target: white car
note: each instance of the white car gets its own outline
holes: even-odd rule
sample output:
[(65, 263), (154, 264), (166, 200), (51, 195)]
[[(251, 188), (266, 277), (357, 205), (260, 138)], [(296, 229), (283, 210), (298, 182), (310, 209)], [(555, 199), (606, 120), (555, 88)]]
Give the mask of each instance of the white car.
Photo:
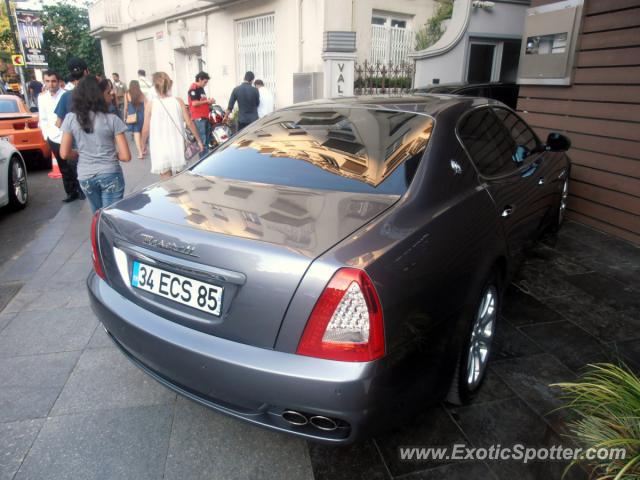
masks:
[(28, 191), (27, 172), (24, 160), (18, 150), (5, 138), (0, 138), (0, 208), (8, 205), (12, 209), (16, 210), (24, 208), (27, 204), (28, 200)]

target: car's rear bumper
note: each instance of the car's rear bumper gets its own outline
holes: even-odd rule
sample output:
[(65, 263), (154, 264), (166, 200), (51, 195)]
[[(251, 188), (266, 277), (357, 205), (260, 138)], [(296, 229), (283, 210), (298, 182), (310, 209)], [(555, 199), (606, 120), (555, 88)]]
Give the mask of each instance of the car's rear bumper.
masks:
[[(136, 364), (166, 386), (211, 408), (258, 425), (306, 438), (334, 444), (350, 443), (362, 435), (381, 417), (375, 414), (381, 410), (380, 396), (376, 395), (376, 374), (380, 367), (379, 362), (357, 363), (328, 361), (251, 346), (212, 336), (183, 326), (165, 319), (137, 305), (121, 295), (92, 272), (87, 280), (92, 306), (107, 331), (118, 347)], [(310, 425), (301, 427), (291, 426), (280, 415), (286, 409), (338, 419), (343, 427), (330, 431), (324, 431)]]
[(10, 142), (14, 145), (16, 149), (23, 153), (26, 152), (35, 151), (39, 152), (42, 156), (46, 156), (50, 155), (50, 152), (48, 144), (44, 139), (40, 131), (38, 130), (15, 130), (7, 131), (0, 131), (0, 136), (6, 136), (10, 138)]

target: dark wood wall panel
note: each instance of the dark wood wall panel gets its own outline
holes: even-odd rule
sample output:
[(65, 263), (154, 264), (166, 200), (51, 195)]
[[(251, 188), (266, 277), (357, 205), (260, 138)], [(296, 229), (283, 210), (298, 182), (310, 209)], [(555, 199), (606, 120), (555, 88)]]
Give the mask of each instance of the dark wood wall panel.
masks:
[[(569, 217), (640, 245), (640, 0), (585, 0), (573, 81), (570, 87), (548, 86), (521, 86), (518, 109), (543, 140), (552, 131), (561, 131), (571, 138), (572, 146), (569, 155), (572, 160)], [(533, 0), (533, 6), (552, 3), (544, 0)]]
[(603, 88), (598, 85), (575, 85), (569, 88), (561, 87), (523, 86), (520, 90), (520, 97), (544, 98), (549, 99), (563, 99), (586, 100), (616, 102), (633, 102), (634, 99), (640, 98), (640, 85), (622, 85), (615, 88)]
[(617, 66), (636, 65), (640, 64), (640, 48), (633, 47), (631, 48), (625, 48), (610, 50), (596, 50), (579, 52), (577, 58), (577, 67), (596, 67)]
[(640, 125), (636, 123), (567, 116), (523, 112), (522, 116), (533, 126), (559, 130), (564, 130), (570, 132), (577, 132), (628, 140), (640, 141)]
[(589, 16), (585, 18), (583, 26), (583, 33), (589, 33), (617, 29), (640, 26), (640, 8), (629, 9), (600, 15)]
[(604, 32), (582, 34), (581, 47), (582, 50), (600, 49), (607, 48), (628, 47), (640, 44), (640, 28), (630, 28), (632, 29), (616, 30)]
[(640, 160), (629, 159), (611, 155), (577, 149), (573, 148), (571, 151), (571, 157), (573, 164), (613, 173), (621, 175), (640, 179)]
[(635, 215), (640, 216), (640, 203), (634, 201), (624, 194), (574, 180), (571, 186), (571, 192), (573, 196), (588, 200), (602, 205), (606, 205)]
[[(636, 7), (640, 7), (640, 0), (587, 0), (585, 7), (585, 11), (588, 16), (592, 15), (606, 13)], [(536, 6), (538, 2), (534, 0), (532, 5)]]
[(640, 105), (615, 103), (585, 102), (587, 101), (559, 101), (551, 104), (545, 99), (522, 99), (518, 106), (521, 110), (534, 113), (548, 113), (560, 115), (567, 115), (594, 118), (619, 120), (624, 121), (640, 122)]

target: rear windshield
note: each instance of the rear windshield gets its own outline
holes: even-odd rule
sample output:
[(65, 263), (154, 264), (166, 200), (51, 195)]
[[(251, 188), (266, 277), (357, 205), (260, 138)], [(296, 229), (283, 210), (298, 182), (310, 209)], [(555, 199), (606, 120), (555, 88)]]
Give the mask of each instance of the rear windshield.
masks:
[(336, 108), (332, 109), (299, 109), (279, 111), (252, 124), (216, 151), (194, 166), (192, 170), (196, 174), (302, 188), (335, 190), (362, 193), (402, 195), (410, 184), (429, 140), (433, 126), (433, 120), (423, 115), (404, 112), (358, 108)]
[(12, 100), (0, 100), (0, 113), (19, 113), (19, 110), (17, 102)]

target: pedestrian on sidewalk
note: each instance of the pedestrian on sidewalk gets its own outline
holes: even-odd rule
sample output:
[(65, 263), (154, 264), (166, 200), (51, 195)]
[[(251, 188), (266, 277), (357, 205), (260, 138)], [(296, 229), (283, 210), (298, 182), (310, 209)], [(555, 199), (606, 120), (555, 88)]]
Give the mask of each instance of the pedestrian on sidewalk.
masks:
[(112, 113), (119, 116), (116, 102), (115, 97), (115, 91), (114, 86), (111, 80), (105, 78), (99, 81), (99, 86), (103, 94), (106, 103), (108, 107), (108, 113)]
[(152, 100), (156, 95), (156, 93), (152, 82), (149, 82), (146, 77), (146, 71), (141, 68), (138, 72), (138, 80), (140, 88), (147, 100)]
[[(59, 166), (64, 164), (66, 167), (66, 161), (60, 157), (60, 144), (62, 136), (62, 132), (56, 125), (56, 121), (55, 108), (65, 92), (60, 87), (60, 78), (57, 72), (50, 70), (45, 70), (43, 77), (47, 89), (39, 97), (39, 127), (53, 154)], [(63, 186), (67, 195), (63, 201), (68, 202), (77, 198), (77, 191), (75, 183), (69, 181), (69, 176), (63, 177)]]
[(126, 84), (121, 81), (118, 73), (114, 72), (112, 75), (113, 83), (115, 91), (116, 101), (118, 112), (122, 119), (124, 114), (126, 116), (124, 108), (124, 102), (125, 94), (127, 90)]
[(147, 101), (146, 97), (142, 91), (138, 81), (132, 80), (129, 85), (128, 91), (125, 95), (125, 122), (133, 136), (137, 151), (137, 155), (138, 159), (144, 159), (144, 149), (141, 139), (141, 134), (144, 123), (144, 114)]
[(172, 79), (164, 72), (155, 72), (152, 78), (156, 94), (155, 98), (146, 105), (144, 116), (144, 123), (141, 140), (146, 150), (146, 143), (148, 139), (151, 161), (151, 173), (159, 174), (162, 179), (167, 179), (184, 168), (186, 164), (185, 151), (185, 123), (196, 139), (199, 149), (203, 151), (204, 147), (197, 130), (182, 100), (171, 96)]
[(223, 121), (227, 122), (229, 116), (233, 110), (237, 101), (239, 107), (238, 124), (238, 132), (242, 129), (259, 118), (257, 110), (259, 103), (259, 92), (252, 84), (255, 77), (252, 71), (247, 71), (244, 76), (244, 80), (242, 84), (234, 88), (231, 95), (226, 113)]
[(259, 118), (261, 118), (270, 113), (274, 112), (274, 97), (272, 92), (266, 87), (261, 79), (255, 79), (254, 86), (258, 89), (259, 95), (259, 103), (257, 111)]
[(211, 125), (209, 121), (210, 105), (216, 101), (212, 98), (208, 100), (204, 87), (208, 84), (210, 77), (206, 72), (202, 71), (195, 76), (195, 81), (190, 87), (188, 93), (188, 101), (191, 117), (198, 131), (200, 139), (204, 146), (204, 150), (199, 154), (202, 159), (208, 152), (209, 139), (211, 132)]
[[(70, 72), (71, 83), (67, 84), (72, 86), (71, 90), (67, 90), (58, 101), (54, 111), (57, 117), (55, 125), (60, 128), (66, 116), (71, 110), (72, 90), (83, 77), (89, 74), (88, 68), (86, 62), (79, 58), (73, 57), (67, 62), (67, 66)], [(70, 186), (65, 201), (68, 202), (78, 199), (84, 199), (84, 194), (81, 189), (78, 181), (77, 172), (77, 163), (75, 159), (68, 160), (62, 157), (62, 161), (59, 165), (60, 171), (63, 177), (63, 183), (65, 182)]]
[[(62, 128), (63, 133), (60, 151), (63, 158), (67, 159), (78, 157), (78, 177), (82, 188), (88, 199), (93, 213), (123, 198), (125, 182), (119, 161), (130, 162), (131, 156), (125, 134), (127, 127), (119, 116), (108, 112), (107, 103), (95, 77), (89, 76), (78, 83), (74, 90), (72, 112), (66, 115)], [(72, 149), (75, 142), (77, 150)]]

